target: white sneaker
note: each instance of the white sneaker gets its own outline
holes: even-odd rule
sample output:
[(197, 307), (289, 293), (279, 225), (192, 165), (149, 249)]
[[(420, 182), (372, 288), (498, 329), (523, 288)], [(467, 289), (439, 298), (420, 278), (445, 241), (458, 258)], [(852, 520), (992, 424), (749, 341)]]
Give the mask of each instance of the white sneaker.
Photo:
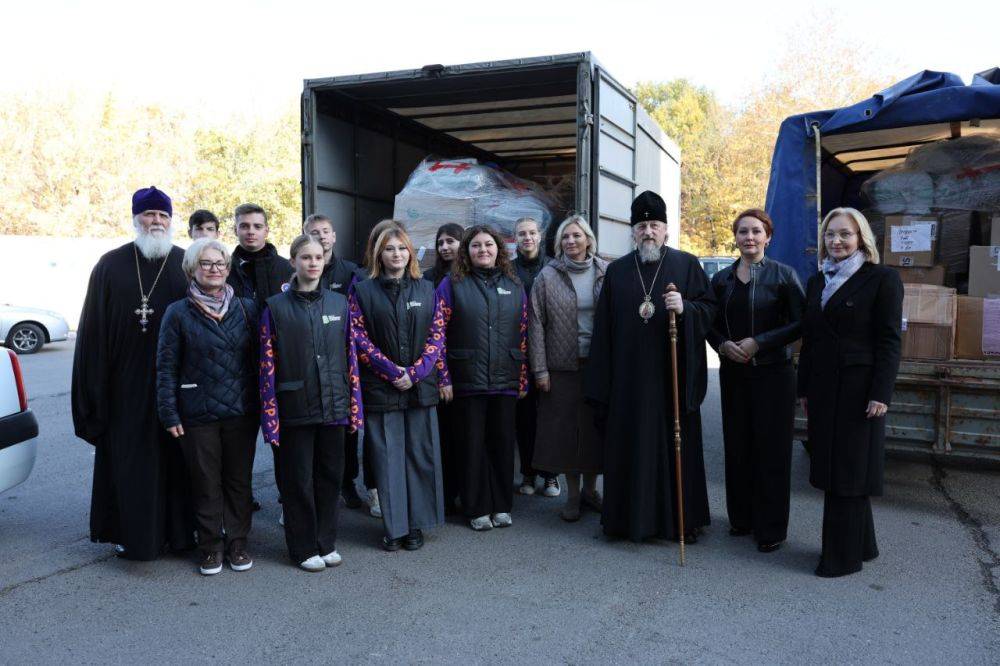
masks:
[(300, 563), (299, 566), (303, 569), (310, 572), (317, 572), (325, 570), (326, 566), (324, 559), (317, 555), (315, 555)]
[(485, 515), (473, 519), (470, 521), (470, 525), (473, 530), (480, 531), (484, 531), (492, 529), (494, 525), (489, 515)]
[(535, 486), (536, 477), (532, 476), (524, 476), (518, 490), (519, 494), (526, 495), (534, 495), (536, 491)]
[(343, 562), (341, 555), (335, 550), (325, 555), (321, 559), (325, 566), (330, 567), (334, 567), (339, 565)]
[(284, 526), (285, 522), (284, 521), (284, 513), (282, 508), (279, 516), (278, 523), (280, 526)]
[(493, 526), (499, 528), (508, 527), (512, 525), (512, 518), (510, 513), (499, 513), (491, 515), (491, 521)]
[(559, 497), (561, 490), (560, 485), (557, 477), (546, 479), (543, 494), (547, 497)]
[(377, 489), (369, 489), (367, 492), (367, 498), (370, 509), (369, 510), (371, 516), (377, 518), (382, 518), (382, 513)]

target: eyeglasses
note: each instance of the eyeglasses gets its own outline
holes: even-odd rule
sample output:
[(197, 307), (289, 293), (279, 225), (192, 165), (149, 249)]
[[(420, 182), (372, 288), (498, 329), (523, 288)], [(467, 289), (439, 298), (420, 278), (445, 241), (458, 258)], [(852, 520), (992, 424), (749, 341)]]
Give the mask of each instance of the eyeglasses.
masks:
[(847, 241), (853, 237), (857, 235), (857, 233), (852, 231), (845, 231), (843, 232), (825, 232), (823, 236), (825, 240), (829, 241), (833, 241), (838, 239), (842, 241)]
[(212, 261), (202, 260), (198, 262), (200, 268), (205, 271), (209, 271), (213, 270), (219, 272), (224, 271), (226, 267), (226, 263), (222, 261)]

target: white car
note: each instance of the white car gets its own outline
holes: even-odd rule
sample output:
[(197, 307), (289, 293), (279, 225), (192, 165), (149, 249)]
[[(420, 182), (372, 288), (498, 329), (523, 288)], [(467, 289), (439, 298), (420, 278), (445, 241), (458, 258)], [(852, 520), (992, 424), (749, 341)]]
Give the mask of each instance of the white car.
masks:
[(28, 401), (17, 357), (13, 350), (0, 350), (0, 493), (17, 485), (27, 479), (34, 466), (36, 455), (36, 438), (38, 434), (38, 425), (35, 415), (28, 407)]
[(33, 308), (0, 305), (0, 340), (9, 348), (20, 354), (35, 354), (46, 343), (67, 340), (69, 327), (65, 319), (57, 312)]

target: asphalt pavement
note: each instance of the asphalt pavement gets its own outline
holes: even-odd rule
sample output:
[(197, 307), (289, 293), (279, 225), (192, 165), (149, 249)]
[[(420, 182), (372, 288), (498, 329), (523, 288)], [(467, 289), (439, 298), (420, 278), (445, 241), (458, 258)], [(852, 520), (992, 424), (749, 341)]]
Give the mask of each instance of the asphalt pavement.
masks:
[(265, 507), (256, 516), (249, 546), (256, 561), (252, 571), (201, 577), (193, 556), (168, 556), (151, 563), (126, 562), (113, 556), (111, 545), (90, 542), (88, 522), (93, 456), (91, 447), (73, 436), (69, 394), (73, 341), (21, 358), (31, 403), (41, 427), (37, 465), (28, 481), (0, 496), (0, 659), (1, 663), (286, 662), (763, 663), (1000, 664), (1000, 475), (995, 472), (944, 468), (924, 462), (888, 461), (885, 496), (873, 501), (881, 556), (857, 575), (833, 580), (814, 577), (820, 542), (822, 494), (808, 486), (808, 460), (801, 446), (795, 445), (790, 533), (785, 546), (773, 554), (758, 554), (750, 539), (728, 536), (717, 371), (711, 370), (710, 392), (702, 410), (712, 523), (698, 543), (687, 548), (687, 566), (679, 567), (677, 544), (610, 541), (601, 536), (598, 516), (590, 511), (575, 525), (558, 519), (562, 499), (515, 496), (512, 528), (476, 534), (458, 520), (427, 534), (422, 551), (387, 553), (378, 548), (381, 523), (362, 512), (343, 509), (338, 546), (345, 564), (315, 575), (298, 570), (287, 561), (268, 449), (259, 443), (254, 476), (255, 494)]

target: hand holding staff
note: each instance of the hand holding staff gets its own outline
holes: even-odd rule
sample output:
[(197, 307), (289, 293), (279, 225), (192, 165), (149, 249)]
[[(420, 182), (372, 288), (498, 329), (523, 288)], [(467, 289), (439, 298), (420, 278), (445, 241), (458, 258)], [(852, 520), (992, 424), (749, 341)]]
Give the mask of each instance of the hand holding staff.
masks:
[[(671, 351), (674, 425), (675, 464), (680, 556), (680, 563), (683, 567), (685, 563), (685, 536), (681, 447), (681, 432), (679, 398), (677, 355), (677, 344), (678, 334), (676, 318), (676, 312), (672, 309), (668, 309), (670, 350)], [(676, 284), (671, 283), (666, 286), (666, 293), (677, 292)]]

